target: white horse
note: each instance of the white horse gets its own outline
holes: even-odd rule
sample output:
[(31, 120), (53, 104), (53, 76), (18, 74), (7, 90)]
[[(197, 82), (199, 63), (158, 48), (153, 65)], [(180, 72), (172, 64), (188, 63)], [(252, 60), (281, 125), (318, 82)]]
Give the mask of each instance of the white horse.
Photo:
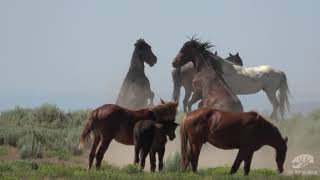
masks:
[[(220, 62), (222, 67), (223, 73), (222, 75), (226, 83), (235, 94), (240, 95), (253, 94), (263, 90), (266, 94), (273, 107), (271, 118), (278, 119), (278, 110), (280, 110), (282, 120), (283, 119), (285, 110), (290, 110), (290, 106), (288, 96), (290, 94), (285, 73), (279, 70), (276, 70), (269, 66), (265, 65), (254, 67), (244, 67), (233, 64), (220, 58), (215, 58)], [(277, 93), (278, 89), (279, 91), (278, 96)]]

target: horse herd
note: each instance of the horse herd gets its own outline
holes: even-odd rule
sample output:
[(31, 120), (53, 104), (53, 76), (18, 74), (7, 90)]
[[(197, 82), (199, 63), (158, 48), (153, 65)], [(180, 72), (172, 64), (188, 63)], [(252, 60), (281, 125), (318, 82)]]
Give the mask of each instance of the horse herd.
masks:
[[(274, 69), (268, 66), (245, 68), (238, 53), (225, 59), (210, 51), (211, 44), (193, 38), (185, 42), (172, 63), (173, 69), (172, 74), (174, 85), (173, 102), (164, 102), (161, 98), (161, 104), (153, 105), (154, 93), (150, 87), (150, 83), (144, 72), (144, 62), (152, 66), (156, 64), (157, 58), (152, 51), (150, 45), (141, 39), (137, 40), (131, 61), (130, 67), (120, 90), (116, 103), (103, 105), (92, 111), (80, 137), (80, 147), (82, 147), (91, 133), (93, 140), (89, 160), (89, 169), (91, 169), (94, 159), (96, 159), (96, 169), (100, 168), (102, 159), (112, 140), (127, 145), (134, 145), (134, 163), (140, 163), (142, 171), (145, 164), (145, 160), (148, 154), (150, 159), (151, 171), (154, 172), (156, 167), (156, 155), (158, 155), (159, 162), (158, 169), (162, 170), (167, 137), (171, 140), (175, 139), (175, 131), (178, 125), (175, 121), (178, 105), (179, 96), (181, 87), (185, 87), (185, 98), (183, 102), (183, 110), (188, 112), (180, 123), (181, 153), (181, 168), (184, 172), (191, 165), (192, 171), (197, 172), (199, 156), (203, 144), (208, 143), (221, 149), (239, 149), (237, 156), (231, 168), (230, 174), (235, 173), (239, 168), (241, 163), (244, 162), (244, 175), (249, 174), (253, 153), (265, 145), (273, 147), (276, 151), (276, 160), (278, 171), (282, 173), (286, 155), (288, 137), (283, 138), (277, 127), (255, 112), (243, 112), (243, 108), (237, 94), (251, 94), (263, 90), (267, 95), (273, 106), (271, 117), (277, 119), (279, 109), (282, 119), (286, 108), (289, 110), (288, 96), (289, 92), (285, 73)], [(191, 111), (192, 104), (199, 102), (197, 110)]]

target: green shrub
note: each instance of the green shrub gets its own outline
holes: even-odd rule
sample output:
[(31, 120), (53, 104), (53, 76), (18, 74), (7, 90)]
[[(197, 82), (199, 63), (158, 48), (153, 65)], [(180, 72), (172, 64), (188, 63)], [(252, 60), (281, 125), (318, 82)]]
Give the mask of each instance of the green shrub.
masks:
[(17, 143), (20, 137), (23, 136), (24, 132), (22, 129), (18, 128), (6, 127), (2, 127), (4, 128), (0, 128), (0, 144), (5, 144), (10, 145), (16, 147), (17, 145)]
[(57, 148), (53, 149), (48, 149), (46, 152), (46, 156), (49, 157), (56, 157), (60, 160), (69, 160), (71, 156), (71, 153), (64, 149), (60, 149)]
[(82, 150), (78, 148), (79, 143), (80, 131), (81, 133), (80, 129), (74, 129), (70, 130), (65, 139), (66, 146), (70, 152), (74, 155), (80, 155), (82, 154)]
[(23, 159), (32, 158), (42, 158), (43, 154), (43, 150), (41, 141), (38, 139), (36, 135), (32, 134), (29, 134), (20, 138), (17, 144), (18, 145), (20, 157)]
[(168, 156), (168, 157), (165, 162), (165, 167), (164, 167), (166, 172), (179, 172), (180, 170), (180, 154), (179, 152), (175, 152), (174, 154)]
[(44, 104), (39, 107), (38, 107), (34, 110), (35, 118), (36, 121), (42, 123), (51, 123), (56, 121), (56, 123), (59, 123), (65, 120), (65, 117), (63, 111), (58, 108), (57, 106), (49, 104)]
[(140, 167), (138, 165), (131, 164), (124, 166), (122, 169), (123, 171), (129, 174), (135, 174), (140, 173)]
[(0, 156), (3, 156), (8, 154), (8, 151), (7, 146), (0, 146)]

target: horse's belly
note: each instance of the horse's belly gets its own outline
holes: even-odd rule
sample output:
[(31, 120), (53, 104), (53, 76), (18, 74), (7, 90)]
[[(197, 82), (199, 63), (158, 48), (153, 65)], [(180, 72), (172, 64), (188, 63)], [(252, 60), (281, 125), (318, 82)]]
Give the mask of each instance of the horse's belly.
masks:
[(119, 131), (116, 132), (114, 139), (118, 142), (122, 144), (129, 145), (133, 145), (133, 127), (129, 126), (131, 127), (126, 126), (122, 126), (119, 130)]
[(236, 94), (253, 94), (259, 92), (262, 88), (262, 84), (258, 81), (254, 79), (250, 78), (238, 77), (231, 77), (225, 76), (224, 79), (231, 90)]
[(218, 148), (223, 149), (234, 149), (239, 148), (240, 144), (240, 137), (235, 134), (239, 134), (238, 133), (234, 134), (230, 132), (226, 133), (212, 133), (209, 137), (208, 139), (209, 143)]
[(118, 142), (122, 144), (129, 145), (133, 145), (133, 138), (131, 137), (132, 138), (122, 136), (118, 136), (117, 138), (117, 135), (114, 139)]

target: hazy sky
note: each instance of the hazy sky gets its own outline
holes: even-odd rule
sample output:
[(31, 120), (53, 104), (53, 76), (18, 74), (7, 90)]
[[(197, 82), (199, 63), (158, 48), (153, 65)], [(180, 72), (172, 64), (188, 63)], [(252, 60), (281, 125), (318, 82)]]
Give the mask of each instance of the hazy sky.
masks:
[[(320, 63), (320, 1), (264, 0), (231, 1), (226, 0), (216, 1), (153, 1), (149, 0), (137, 1), (51, 0), (0, 0), (0, 110), (11, 108), (16, 105), (27, 106), (36, 106), (46, 102), (53, 103), (67, 109), (73, 109), (95, 107), (104, 103), (114, 103), (124, 77), (127, 72), (135, 41), (141, 37), (149, 42), (158, 58), (158, 63), (153, 67), (146, 66), (146, 71), (158, 101), (159, 97), (166, 99), (171, 98), (172, 89), (171, 70), (171, 62), (183, 44), (187, 40), (186, 36), (198, 35), (202, 40), (209, 40), (214, 43), (219, 54), (225, 58), (229, 52), (234, 53), (238, 51), (244, 62), (245, 66), (252, 66), (267, 64), (284, 71), (287, 75), (292, 95), (291, 102), (295, 103), (305, 101), (320, 101), (319, 93), (320, 89), (318, 70)], [(245, 109), (262, 109), (270, 106), (266, 96), (262, 93), (249, 96), (240, 96)]]

